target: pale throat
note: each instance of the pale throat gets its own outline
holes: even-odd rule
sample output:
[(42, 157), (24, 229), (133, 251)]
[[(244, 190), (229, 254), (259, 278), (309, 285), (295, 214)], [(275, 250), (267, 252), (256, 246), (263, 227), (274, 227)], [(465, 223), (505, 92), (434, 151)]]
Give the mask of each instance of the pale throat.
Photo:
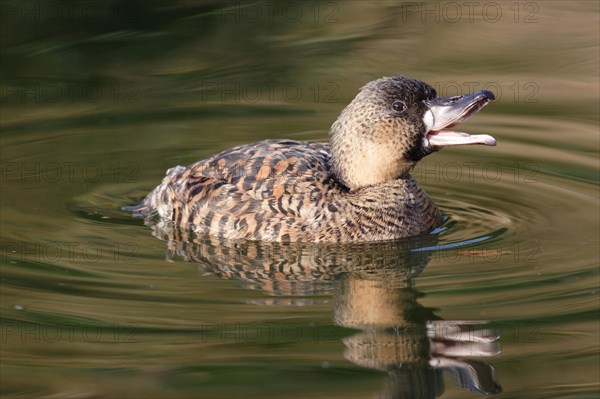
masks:
[(332, 140), (332, 152), (334, 169), (341, 181), (352, 190), (367, 186), (372, 186), (407, 175), (415, 163), (405, 159), (404, 155), (398, 147), (392, 143), (368, 141), (345, 143), (339, 142), (349, 137), (335, 137), (340, 140)]

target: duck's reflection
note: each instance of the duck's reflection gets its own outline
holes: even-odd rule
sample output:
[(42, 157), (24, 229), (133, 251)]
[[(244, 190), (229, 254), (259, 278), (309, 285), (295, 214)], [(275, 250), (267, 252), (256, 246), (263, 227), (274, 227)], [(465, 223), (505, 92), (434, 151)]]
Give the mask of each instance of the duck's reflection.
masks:
[(431, 310), (418, 304), (419, 292), (402, 281), (387, 277), (379, 279), (374, 276), (357, 275), (349, 274), (341, 281), (339, 295), (335, 295), (334, 320), (336, 324), (363, 330), (343, 340), (346, 347), (345, 356), (348, 360), (365, 367), (389, 371), (391, 378), (385, 397), (402, 398), (436, 398), (443, 393), (442, 370), (451, 372), (463, 388), (486, 394), (501, 393), (501, 388), (496, 380), (494, 368), (485, 363), (464, 358), (471, 357), (493, 356), (499, 353), (498, 333), (485, 322), (469, 321), (442, 321)]
[[(414, 277), (420, 273), (429, 261), (429, 252), (414, 250), (435, 245), (437, 237), (430, 235), (408, 240), (380, 243), (333, 245), (287, 244), (232, 241), (208, 236), (195, 237), (185, 232), (153, 225), (154, 235), (168, 242), (169, 256), (182, 256), (185, 260), (196, 262), (203, 271), (212, 273), (222, 278), (241, 280), (270, 294), (270, 299), (263, 304), (305, 304), (334, 286), (334, 324), (361, 331), (343, 339), (346, 349), (344, 355), (350, 361), (358, 365), (388, 372), (391, 378), (385, 388), (383, 397), (398, 398), (438, 398), (444, 391), (442, 372), (446, 371), (452, 374), (463, 388), (485, 394), (494, 394), (502, 392), (493, 367), (472, 358), (497, 355), (500, 351), (497, 331), (484, 321), (446, 321), (436, 316), (433, 310), (420, 305), (417, 300), (422, 295), (413, 287)], [(333, 284), (319, 284), (324, 281), (333, 281)]]

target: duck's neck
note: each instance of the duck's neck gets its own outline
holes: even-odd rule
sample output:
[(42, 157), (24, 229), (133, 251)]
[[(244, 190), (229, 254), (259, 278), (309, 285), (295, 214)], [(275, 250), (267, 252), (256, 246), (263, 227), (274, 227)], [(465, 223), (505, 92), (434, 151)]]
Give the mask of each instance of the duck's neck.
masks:
[(339, 181), (352, 190), (357, 190), (363, 187), (376, 185), (408, 175), (408, 173), (415, 163), (406, 161), (397, 149), (398, 147), (384, 135), (379, 135), (375, 132), (365, 131), (365, 127), (347, 124), (339, 117), (330, 130), (331, 156), (332, 169)]

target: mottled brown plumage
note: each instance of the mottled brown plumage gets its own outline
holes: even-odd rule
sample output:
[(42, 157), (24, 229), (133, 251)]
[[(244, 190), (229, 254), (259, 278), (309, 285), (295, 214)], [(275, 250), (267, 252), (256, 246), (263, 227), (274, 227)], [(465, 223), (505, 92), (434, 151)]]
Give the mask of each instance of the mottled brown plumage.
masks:
[[(344, 110), (331, 129), (331, 144), (282, 140), (269, 140), (232, 148), (186, 167), (178, 166), (169, 170), (162, 183), (147, 196), (140, 205), (128, 209), (138, 216), (149, 217), (156, 215), (170, 221), (176, 226), (227, 238), (271, 241), (338, 242), (357, 242), (394, 239), (419, 234), (436, 226), (440, 220), (438, 208), (408, 173), (420, 158), (441, 148), (434, 143), (444, 136), (457, 137), (453, 131), (449, 135), (440, 128), (453, 125), (473, 114), (494, 97), (488, 92), (462, 105), (461, 112), (448, 115), (447, 109), (456, 108), (455, 101), (450, 104), (447, 99), (435, 98), (435, 91), (425, 83), (404, 77), (382, 79), (369, 83)], [(435, 120), (434, 107), (445, 111), (443, 123)], [(466, 144), (477, 144), (482, 140), (472, 140)]]

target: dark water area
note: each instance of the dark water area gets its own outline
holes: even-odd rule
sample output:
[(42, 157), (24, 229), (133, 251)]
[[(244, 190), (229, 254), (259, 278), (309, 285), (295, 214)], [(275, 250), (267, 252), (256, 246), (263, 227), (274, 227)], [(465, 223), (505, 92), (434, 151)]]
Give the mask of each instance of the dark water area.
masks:
[[(1, 396), (8, 398), (121, 398), (125, 397), (288, 398), (472, 398), (491, 395), (500, 398), (596, 398), (599, 394), (599, 121), (600, 7), (597, 1), (370, 2), (364, 1), (211, 2), (195, 1), (3, 1), (1, 6), (0, 119), (1, 190), (0, 355)], [(412, 173), (445, 214), (446, 222), (432, 234), (391, 242), (346, 245), (276, 244), (231, 241), (164, 229), (120, 211), (123, 206), (135, 204), (175, 165), (186, 165), (231, 146), (269, 138), (327, 140), (329, 126), (362, 85), (375, 78), (401, 74), (423, 79), (445, 97), (487, 88), (498, 99), (460, 128), (466, 132), (493, 134), (499, 145), (449, 148), (425, 158)]]

